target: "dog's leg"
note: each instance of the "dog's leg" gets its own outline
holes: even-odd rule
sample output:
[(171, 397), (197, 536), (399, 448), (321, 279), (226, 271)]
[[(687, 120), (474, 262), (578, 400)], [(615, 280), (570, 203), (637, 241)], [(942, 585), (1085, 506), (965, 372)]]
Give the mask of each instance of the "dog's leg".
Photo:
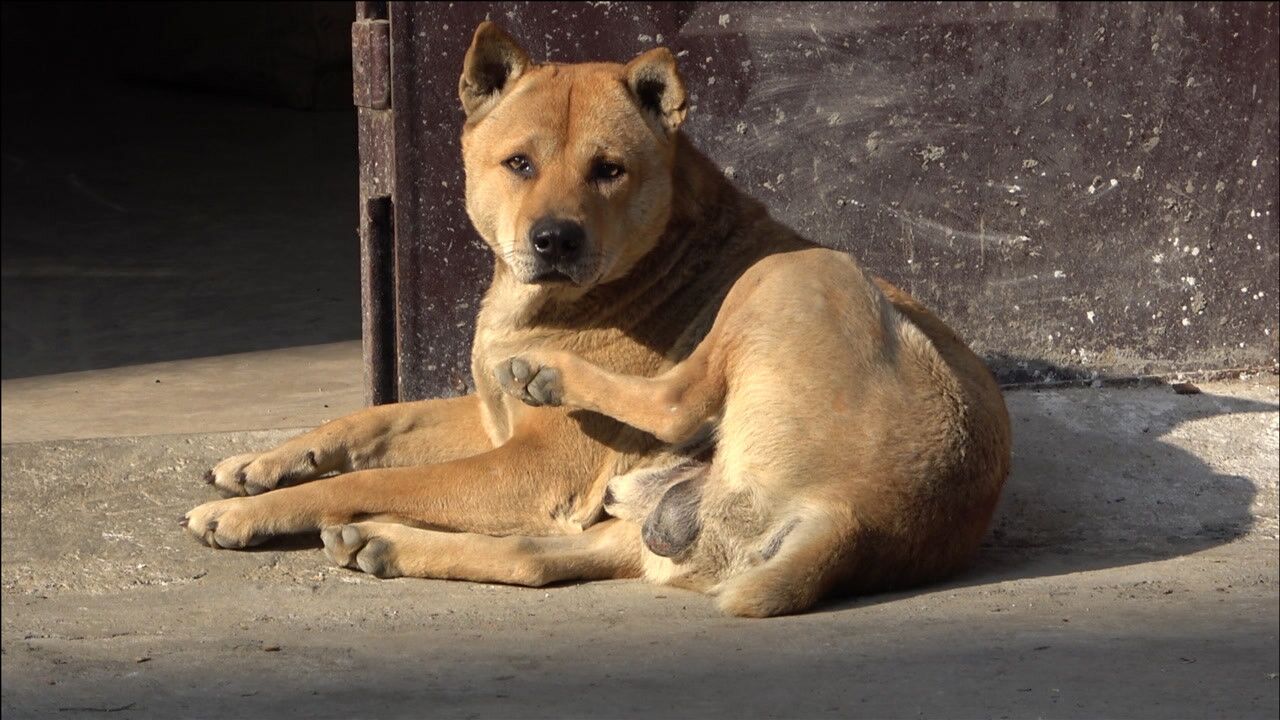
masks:
[(598, 412), (653, 435), (664, 442), (674, 444), (689, 440), (720, 412), (724, 397), (724, 371), (714, 351), (715, 338), (709, 335), (691, 356), (664, 373), (652, 378), (616, 374), (599, 367), (572, 353), (560, 351), (537, 351), (509, 359), (495, 367), (495, 375), (504, 391), (530, 405), (562, 406)]
[(256, 495), (289, 483), (312, 480), (330, 472), (439, 463), (481, 453), (491, 447), (482, 425), (478, 398), (473, 395), (452, 399), (430, 400), (372, 407), (333, 421), (293, 439), (270, 451), (238, 455), (222, 461), (205, 474), (205, 480), (225, 496)]
[(638, 577), (641, 573), (639, 530), (635, 524), (617, 520), (605, 520), (580, 534), (551, 537), (494, 537), (487, 535), (430, 531), (393, 523), (365, 522), (325, 528), (322, 533), (326, 553), (337, 565), (360, 570), (378, 577), (417, 577), (503, 583), (536, 587), (565, 580), (595, 580)]
[[(248, 497), (238, 497), (206, 503), (190, 511), (182, 520), (188, 531), (209, 545), (227, 548), (244, 548), (276, 535), (318, 531), (323, 527), (376, 518), (392, 518), (396, 521), (467, 532), (536, 535), (564, 534), (569, 514), (565, 501), (583, 501), (603, 452), (573, 445), (572, 420), (548, 418), (542, 425), (547, 432), (517, 436), (503, 445), (484, 453), (449, 462), (416, 467), (364, 470)], [(565, 457), (580, 458), (572, 466), (566, 465)]]

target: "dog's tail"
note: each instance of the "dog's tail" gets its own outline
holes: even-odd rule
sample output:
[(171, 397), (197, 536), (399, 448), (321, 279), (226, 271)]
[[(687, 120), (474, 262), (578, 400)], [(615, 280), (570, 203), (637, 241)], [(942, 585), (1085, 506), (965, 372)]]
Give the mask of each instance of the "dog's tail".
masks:
[(827, 512), (808, 513), (784, 526), (766, 543), (762, 563), (725, 582), (718, 592), (717, 603), (721, 610), (735, 616), (759, 618), (803, 612), (815, 605), (848, 574), (852, 553), (856, 552), (857, 534), (856, 520), (849, 514)]
[(948, 530), (945, 536), (914, 537), (864, 525), (850, 508), (833, 503), (810, 508), (781, 527), (765, 543), (760, 563), (727, 581), (719, 587), (718, 604), (725, 613), (746, 617), (766, 617), (804, 612), (828, 595), (858, 594), (905, 588), (946, 578), (969, 566), (977, 553), (998, 495), (992, 492), (989, 500), (980, 500), (969, 510), (975, 518), (971, 522), (932, 523)]

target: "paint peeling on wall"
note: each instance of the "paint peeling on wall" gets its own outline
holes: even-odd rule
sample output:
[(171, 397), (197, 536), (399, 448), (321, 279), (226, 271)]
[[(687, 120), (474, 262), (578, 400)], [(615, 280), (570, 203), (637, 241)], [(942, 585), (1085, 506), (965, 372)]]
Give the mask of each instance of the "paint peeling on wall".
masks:
[(457, 393), (469, 385), (470, 322), (492, 263), (462, 213), (455, 78), (473, 26), (486, 15), (504, 24), (536, 56), (552, 60), (625, 59), (661, 41), (675, 49), (692, 96), (687, 131), (742, 188), (769, 204), (776, 216), (819, 242), (854, 253), (867, 267), (910, 290), (955, 326), (1007, 382), (1275, 365), (1278, 345), (1277, 149), (1279, 86), (1276, 3), (1171, 5), (980, 3), (501, 3), (392, 5), (397, 130), (397, 229), (408, 232), (397, 251), (402, 305), (413, 304), (400, 323), (402, 397)]

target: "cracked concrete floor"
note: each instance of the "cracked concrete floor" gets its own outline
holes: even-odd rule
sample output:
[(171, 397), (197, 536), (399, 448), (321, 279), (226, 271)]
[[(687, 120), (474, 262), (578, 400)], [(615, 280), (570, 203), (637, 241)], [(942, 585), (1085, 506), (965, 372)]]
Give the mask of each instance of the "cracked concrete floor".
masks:
[[(1177, 395), (1166, 387), (1011, 392), (1007, 395), (1016, 433), (1015, 470), (980, 565), (950, 584), (842, 601), (803, 616), (751, 622), (723, 617), (700, 595), (633, 582), (580, 584), (538, 589), (406, 579), (383, 581), (329, 566), (311, 539), (240, 553), (201, 548), (180, 532), (175, 518), (207, 497), (199, 474), (221, 456), (278, 442), (296, 429), (196, 433), (181, 421), (182, 397), (160, 404), (147, 435), (91, 437), (110, 423), (110, 407), (90, 404), (60, 420), (45, 402), (58, 387), (5, 382), (5, 426), (39, 416), (43, 429), (3, 445), (3, 710), (5, 717), (374, 717), (1275, 717), (1277, 713), (1277, 385), (1274, 377), (1203, 385), (1204, 395)], [(348, 387), (305, 400), (335, 407), (282, 415), (318, 420), (355, 402)], [(223, 398), (227, 414), (264, 396), (250, 382)], [(81, 392), (93, 394), (97, 375), (67, 376)], [(246, 416), (245, 427), (271, 427), (271, 417)], [(180, 435), (154, 434), (169, 416)], [(125, 387), (108, 372), (104, 386)]]

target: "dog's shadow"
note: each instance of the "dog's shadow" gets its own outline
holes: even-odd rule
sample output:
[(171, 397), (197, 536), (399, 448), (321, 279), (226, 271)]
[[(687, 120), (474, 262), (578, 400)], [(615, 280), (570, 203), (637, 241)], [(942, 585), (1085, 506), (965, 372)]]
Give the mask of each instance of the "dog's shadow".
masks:
[(925, 592), (1027, 578), (1044, 577), (1168, 559), (1219, 546), (1246, 535), (1253, 526), (1257, 479), (1215, 470), (1203, 457), (1222, 467), (1247, 467), (1248, 457), (1227, 454), (1264, 443), (1275, 428), (1247, 415), (1277, 412), (1277, 403), (1203, 393), (1180, 395), (1167, 386), (1148, 387), (1053, 391), (1018, 390), (1005, 393), (1014, 434), (1013, 467), (986, 542), (973, 568), (947, 582), (901, 592), (851, 598), (828, 607), (832, 610), (876, 603)]

